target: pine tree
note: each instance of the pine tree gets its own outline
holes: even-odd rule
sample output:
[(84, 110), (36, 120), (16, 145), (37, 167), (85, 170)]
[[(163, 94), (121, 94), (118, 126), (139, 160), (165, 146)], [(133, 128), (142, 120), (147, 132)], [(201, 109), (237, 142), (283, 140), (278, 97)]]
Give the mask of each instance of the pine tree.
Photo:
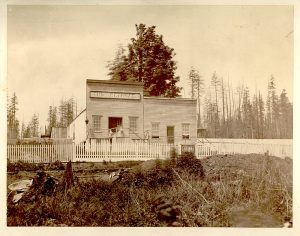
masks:
[(136, 25), (136, 37), (131, 39), (131, 42), (128, 46), (128, 55), (124, 57), (124, 51), (121, 49), (118, 51), (114, 61), (108, 64), (109, 72), (111, 79), (124, 80), (129, 80), (143, 82), (146, 93), (152, 96), (157, 96), (174, 97), (178, 96), (181, 89), (175, 84), (179, 81), (179, 77), (175, 76), (176, 62), (172, 59), (175, 56), (174, 49), (165, 45), (162, 35), (157, 35), (155, 31), (155, 26), (148, 27), (144, 24)]
[(53, 127), (57, 127), (57, 109), (54, 105), (54, 108), (53, 106), (49, 106), (48, 117), (48, 122), (47, 133), (50, 134)]
[(204, 89), (204, 81), (199, 74), (199, 72), (192, 67), (189, 73), (189, 77), (188, 78), (190, 83), (191, 89), (191, 96), (194, 100), (196, 97), (197, 101), (197, 116), (198, 114), (197, 123), (197, 127), (199, 130), (202, 126), (201, 117), (201, 99), (202, 93)]
[(265, 111), (264, 106), (264, 102), (262, 97), (259, 91), (258, 100), (258, 114), (259, 130), (259, 134), (258, 138), (265, 138), (264, 129), (265, 131), (265, 124), (264, 120), (266, 119), (264, 119), (265, 115), (264, 113)]
[(39, 118), (37, 114), (34, 114), (31, 120), (29, 125), (30, 127), (31, 133), (31, 137), (38, 137), (39, 135)]
[(253, 97), (252, 102), (252, 113), (253, 121), (252, 119), (253, 129), (253, 138), (259, 138), (259, 132), (260, 128), (259, 123), (259, 110), (258, 97), (256, 93)]
[(276, 93), (276, 86), (275, 79), (272, 75), (271, 77), (268, 84), (268, 88), (267, 107), (267, 117), (266, 117), (268, 136), (270, 138), (278, 138), (279, 136), (279, 114), (278, 101), (278, 97)]
[(24, 130), (23, 134), (23, 138), (28, 138), (32, 137), (32, 133), (30, 123), (29, 123)]
[(108, 68), (110, 72), (107, 74), (110, 76), (111, 80), (123, 81), (127, 80), (127, 75), (128, 73), (126, 69), (127, 59), (126, 54), (125, 56), (125, 51), (124, 47), (120, 44), (118, 47), (115, 57), (113, 61), (109, 61), (107, 67)]
[(288, 96), (287, 98), (287, 93), (285, 89), (283, 89), (280, 95), (279, 106), (279, 113), (280, 119), (279, 123), (280, 131), (280, 138), (292, 138), (293, 124), (293, 118), (292, 105), (289, 101)]
[(59, 111), (59, 122), (57, 122), (56, 107), (52, 109), (52, 116), (51, 120), (52, 122), (52, 127), (55, 127), (57, 123), (58, 128), (59, 127), (64, 128), (68, 126), (73, 120), (75, 116), (75, 113), (76, 107), (74, 98), (73, 97), (65, 101), (63, 98), (62, 98), (60, 102)]
[(66, 120), (67, 126), (73, 121), (75, 113), (74, 109), (75, 109), (74, 103), (74, 99), (72, 98), (71, 98), (66, 102), (65, 107), (66, 105)]
[(215, 97), (214, 109), (214, 137), (216, 138), (218, 136), (219, 132), (219, 128), (220, 124), (219, 119), (219, 114), (218, 97), (219, 89), (220, 85), (220, 81), (218, 77), (217, 76), (216, 72), (214, 72), (212, 77), (211, 80), (211, 85), (213, 89)]
[(12, 96), (10, 99), (8, 97), (7, 114), (7, 124), (8, 134), (8, 138), (15, 138), (19, 137), (19, 122), (17, 118), (16, 119), (16, 115), (18, 108), (17, 109), (18, 101), (18, 100), (15, 92)]
[(243, 137), (251, 138), (253, 137), (252, 130), (252, 107), (250, 101), (250, 96), (248, 87), (246, 87), (244, 91), (243, 98), (242, 110), (243, 130)]

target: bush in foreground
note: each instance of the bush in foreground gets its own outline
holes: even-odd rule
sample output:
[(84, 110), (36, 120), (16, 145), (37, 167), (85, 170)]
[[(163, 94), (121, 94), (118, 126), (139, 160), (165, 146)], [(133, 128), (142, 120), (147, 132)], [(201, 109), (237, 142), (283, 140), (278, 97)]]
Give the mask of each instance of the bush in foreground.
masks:
[(7, 164), (7, 172), (12, 172), (27, 171), (31, 171), (44, 170), (44, 165), (42, 164), (29, 163), (21, 161), (15, 162), (10, 162), (8, 159)]
[[(35, 226), (39, 225), (50, 226), (177, 226), (203, 226), (207, 227), (218, 226), (232, 226), (230, 210), (237, 207), (261, 209), (264, 213), (275, 215), (280, 219), (292, 218), (292, 195), (291, 182), (288, 171), (281, 171), (287, 163), (264, 157), (250, 159), (252, 155), (244, 158), (235, 157), (210, 157), (210, 161), (223, 159), (223, 165), (215, 165), (213, 171), (211, 165), (206, 163), (206, 159), (200, 162), (188, 154), (173, 160), (163, 161), (155, 161), (154, 166), (146, 171), (142, 169), (126, 173), (120, 181), (112, 184), (95, 180), (83, 183), (79, 183), (66, 192), (58, 191), (52, 196), (41, 197), (39, 201), (8, 206), (8, 225), (23, 226)], [(242, 171), (238, 169), (229, 169), (229, 166), (243, 165), (247, 160), (247, 168), (252, 172)], [(291, 169), (291, 163), (288, 163), (286, 170)]]
[(185, 171), (190, 175), (200, 178), (204, 178), (205, 174), (204, 175), (204, 170), (202, 165), (201, 160), (197, 159), (193, 153), (185, 152), (177, 158), (176, 163), (174, 167), (181, 172)]

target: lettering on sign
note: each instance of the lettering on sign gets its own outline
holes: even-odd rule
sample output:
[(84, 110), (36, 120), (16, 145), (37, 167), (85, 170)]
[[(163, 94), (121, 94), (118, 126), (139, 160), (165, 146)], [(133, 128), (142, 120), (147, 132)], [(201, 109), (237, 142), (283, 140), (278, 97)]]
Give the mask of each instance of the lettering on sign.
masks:
[(98, 91), (91, 91), (90, 93), (90, 97), (93, 98), (105, 98), (122, 99), (128, 99), (139, 100), (140, 98), (140, 94), (138, 93), (134, 93), (116, 92)]

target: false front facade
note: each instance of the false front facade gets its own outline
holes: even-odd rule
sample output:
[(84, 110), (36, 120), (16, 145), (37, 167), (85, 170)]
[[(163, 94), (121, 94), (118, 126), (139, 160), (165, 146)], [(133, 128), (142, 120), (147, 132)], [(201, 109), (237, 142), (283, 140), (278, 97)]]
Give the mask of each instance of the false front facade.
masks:
[[(139, 140), (146, 140), (151, 142), (172, 143), (193, 143), (196, 139), (197, 132), (196, 121), (196, 99), (171, 98), (151, 97), (144, 96), (142, 83), (98, 80), (87, 80), (86, 85), (86, 108), (70, 125), (68, 129), (68, 137), (74, 139), (76, 143), (83, 141), (94, 141), (99, 142), (105, 140), (125, 142)], [(81, 129), (85, 129), (84, 133)]]

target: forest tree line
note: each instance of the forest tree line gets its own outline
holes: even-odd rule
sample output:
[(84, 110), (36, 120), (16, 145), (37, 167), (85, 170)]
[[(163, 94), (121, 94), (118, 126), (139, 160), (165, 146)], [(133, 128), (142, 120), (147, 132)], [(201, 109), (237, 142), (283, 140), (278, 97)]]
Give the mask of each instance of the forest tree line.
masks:
[[(276, 82), (273, 76), (270, 77), (267, 87), (268, 92), (265, 100), (259, 90), (252, 97), (247, 86), (241, 85), (234, 88), (215, 73), (213, 73), (209, 84), (205, 86), (204, 81), (197, 71), (192, 68), (189, 75), (191, 90), (191, 97), (197, 100), (197, 112), (198, 128), (206, 131), (200, 136), (210, 138), (253, 138), (257, 139), (276, 138), (293, 138), (293, 106), (288, 97), (286, 90), (284, 88), (279, 95), (276, 88)], [(60, 106), (49, 106), (48, 113), (48, 124), (42, 128), (39, 124), (39, 115), (35, 113), (26, 125), (23, 121), (20, 128), (20, 122), (17, 118), (16, 114), (18, 110), (18, 98), (14, 92), (10, 99), (8, 97), (7, 114), (7, 118), (8, 138), (23, 138), (38, 137), (40, 133), (50, 134), (52, 127), (66, 127), (72, 122), (76, 115), (76, 103), (74, 98), (66, 99), (60, 99)]]
[(7, 135), (8, 139), (20, 139), (27, 138), (38, 137), (42, 134), (50, 135), (53, 127), (66, 127), (72, 122), (75, 117), (76, 113), (76, 102), (74, 98), (65, 99), (61, 98), (59, 106), (49, 106), (48, 115), (47, 119), (48, 123), (45, 127), (40, 126), (39, 115), (36, 113), (33, 114), (30, 120), (26, 125), (23, 121), (20, 128), (20, 122), (17, 117), (16, 114), (18, 110), (18, 99), (16, 93), (13, 93), (13, 95), (7, 98)]
[(198, 129), (202, 129), (201, 137), (218, 138), (248, 138), (259, 139), (276, 138), (287, 139), (293, 137), (293, 106), (288, 97), (286, 90), (284, 88), (279, 94), (277, 91), (275, 78), (271, 76), (267, 85), (267, 97), (264, 99), (260, 91), (256, 91), (255, 94), (251, 95), (249, 89), (246, 85), (240, 85), (234, 88), (226, 81), (215, 72), (210, 79), (209, 84), (205, 86), (204, 81), (197, 70), (192, 67), (189, 74), (189, 78), (191, 89), (191, 97), (197, 100)]

